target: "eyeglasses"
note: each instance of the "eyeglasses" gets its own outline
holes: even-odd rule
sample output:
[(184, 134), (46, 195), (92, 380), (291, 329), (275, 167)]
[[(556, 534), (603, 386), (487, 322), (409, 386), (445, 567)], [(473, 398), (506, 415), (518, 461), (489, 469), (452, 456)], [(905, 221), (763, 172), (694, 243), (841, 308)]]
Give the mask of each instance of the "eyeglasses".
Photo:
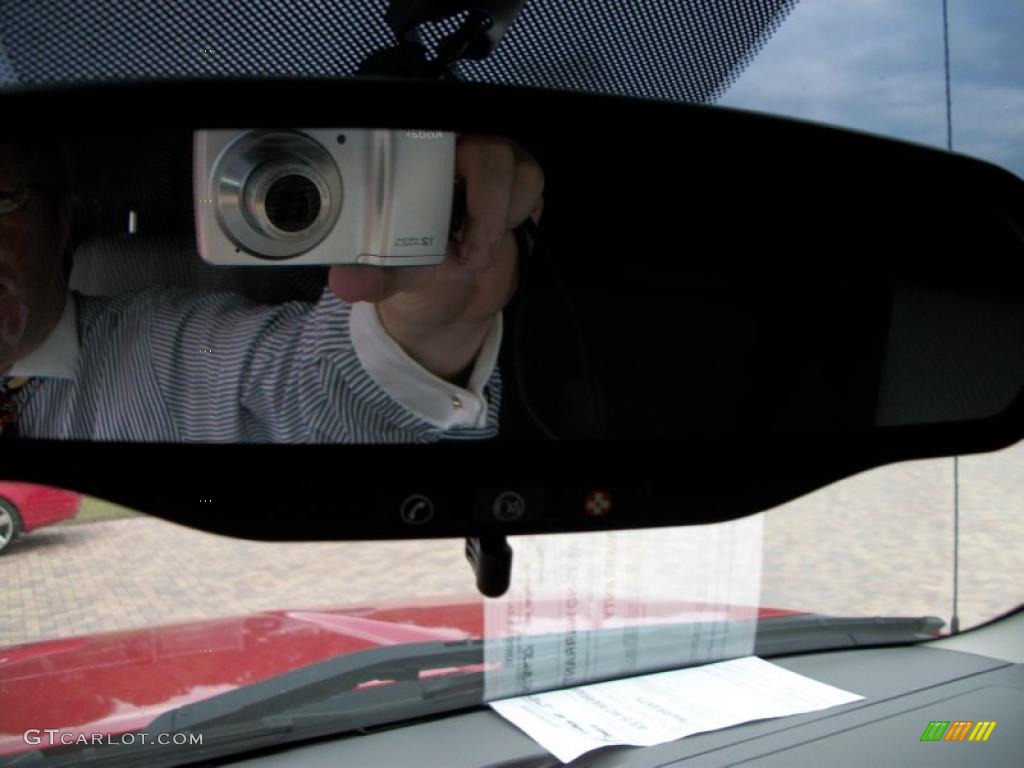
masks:
[(45, 183), (29, 183), (10, 188), (0, 187), (0, 216), (14, 213), (24, 207), (29, 197), (30, 191), (35, 189), (54, 190), (67, 190), (65, 186), (59, 184)]

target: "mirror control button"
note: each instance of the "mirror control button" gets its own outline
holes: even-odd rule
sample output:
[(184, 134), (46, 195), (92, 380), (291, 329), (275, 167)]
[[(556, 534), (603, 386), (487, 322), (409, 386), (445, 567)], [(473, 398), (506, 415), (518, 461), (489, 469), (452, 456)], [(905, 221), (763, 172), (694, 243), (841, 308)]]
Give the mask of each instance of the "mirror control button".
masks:
[(583, 506), (584, 515), (595, 518), (604, 517), (612, 511), (613, 506), (612, 495), (607, 491), (600, 489), (596, 489), (587, 493), (584, 499)]
[(399, 512), (402, 521), (411, 526), (419, 526), (428, 523), (434, 518), (435, 512), (434, 502), (427, 496), (420, 494), (413, 494), (408, 496), (402, 501)]
[(497, 496), (492, 506), (493, 517), (497, 520), (503, 522), (513, 522), (522, 519), (526, 511), (526, 503), (521, 495), (513, 491), (505, 491)]
[(525, 487), (479, 489), (475, 495), (474, 514), (475, 520), (496, 523), (513, 523), (525, 520), (534, 520), (543, 516), (544, 506), (544, 494), (542, 489)]

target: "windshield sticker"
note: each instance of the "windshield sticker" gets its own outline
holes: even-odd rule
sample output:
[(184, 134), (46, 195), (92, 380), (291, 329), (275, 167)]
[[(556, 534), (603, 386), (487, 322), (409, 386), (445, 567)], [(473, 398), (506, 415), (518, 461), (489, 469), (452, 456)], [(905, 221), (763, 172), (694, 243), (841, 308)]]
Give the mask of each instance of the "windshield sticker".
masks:
[(618, 677), (745, 656), (753, 653), (760, 599), (763, 516), (757, 515), (727, 523), (671, 529), (600, 532), (584, 534), (515, 537), (510, 543), (514, 550), (511, 587), (503, 597), (486, 601), (485, 614), (486, 699), (493, 700)]

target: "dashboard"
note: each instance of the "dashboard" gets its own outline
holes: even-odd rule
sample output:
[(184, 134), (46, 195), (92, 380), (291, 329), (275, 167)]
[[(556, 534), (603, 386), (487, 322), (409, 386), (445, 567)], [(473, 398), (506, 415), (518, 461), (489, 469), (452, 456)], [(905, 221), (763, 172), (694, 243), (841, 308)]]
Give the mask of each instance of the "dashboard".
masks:
[[(1024, 738), (1020, 725), (1024, 720), (1024, 611), (994, 623), (956, 636), (913, 646), (846, 650), (776, 657), (770, 661), (815, 680), (863, 695), (862, 701), (802, 715), (753, 722), (651, 747), (610, 747), (584, 755), (567, 765), (596, 768), (652, 768), (656, 766), (940, 766), (1018, 766)], [(277, 766), (417, 766), (421, 768), (465, 768), (485, 766), (508, 768), (545, 768), (563, 764), (493, 711), (486, 709), (317, 743), (231, 763), (251, 768)], [(987, 741), (921, 741), (930, 721), (996, 722)]]

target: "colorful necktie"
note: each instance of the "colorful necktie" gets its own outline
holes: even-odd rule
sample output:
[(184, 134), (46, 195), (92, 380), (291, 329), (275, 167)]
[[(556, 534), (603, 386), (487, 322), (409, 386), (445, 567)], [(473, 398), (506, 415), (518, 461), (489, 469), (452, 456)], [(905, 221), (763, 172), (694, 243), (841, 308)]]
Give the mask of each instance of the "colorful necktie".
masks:
[(28, 378), (20, 377), (14, 377), (0, 380), (0, 437), (6, 438), (11, 437), (16, 437), (18, 433), (17, 414), (16, 404), (14, 400), (14, 393), (28, 382)]

